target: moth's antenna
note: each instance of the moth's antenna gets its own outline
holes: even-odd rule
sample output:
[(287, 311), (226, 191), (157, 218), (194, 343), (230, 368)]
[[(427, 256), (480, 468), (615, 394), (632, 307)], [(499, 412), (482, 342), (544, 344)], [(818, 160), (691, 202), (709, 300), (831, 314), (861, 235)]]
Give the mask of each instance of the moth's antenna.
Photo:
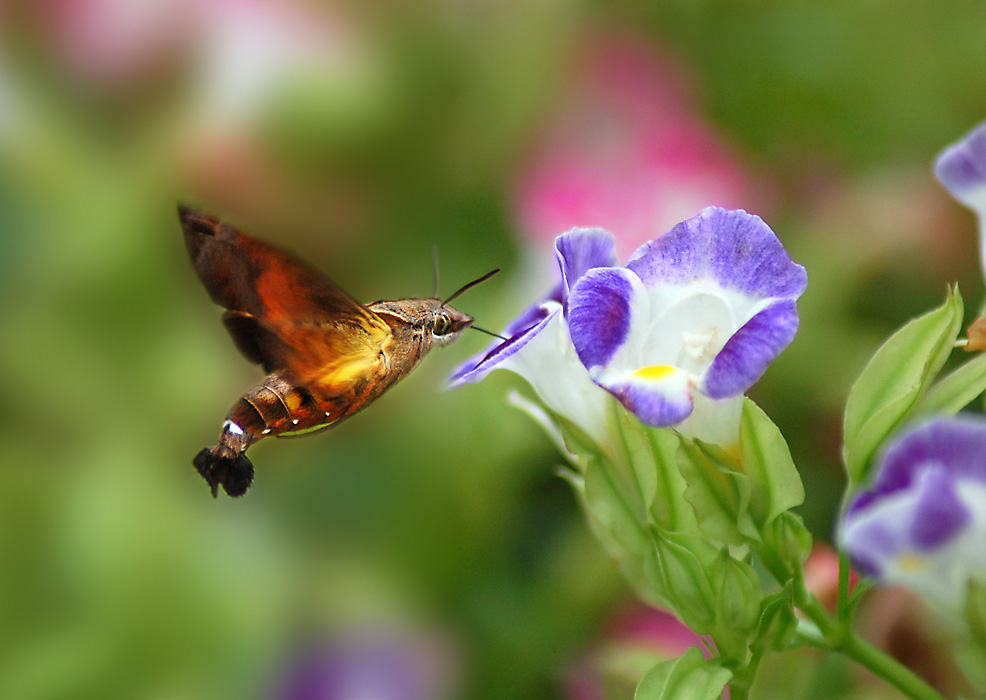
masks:
[(470, 328), (499, 339), (504, 341), (508, 341), (509, 339), (503, 336), (480, 327), (471, 324)]
[(434, 289), (432, 298), (438, 298), (439, 290), (439, 270), (438, 251), (437, 244), (433, 244), (432, 249), (432, 261), (434, 285)]
[(445, 300), (444, 300), (440, 306), (443, 307), (450, 302), (455, 299), (466, 291), (488, 279), (500, 271), (500, 268), (497, 268), (474, 280), (466, 284)]

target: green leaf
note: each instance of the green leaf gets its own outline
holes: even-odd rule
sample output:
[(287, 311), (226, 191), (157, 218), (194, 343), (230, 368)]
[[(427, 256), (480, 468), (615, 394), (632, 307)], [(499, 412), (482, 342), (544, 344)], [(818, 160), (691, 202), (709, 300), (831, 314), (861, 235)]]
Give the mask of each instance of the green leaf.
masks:
[(970, 581), (964, 608), (964, 616), (967, 621), (971, 638), (986, 652), (986, 584), (975, 581)]
[(970, 582), (964, 608), (964, 617), (967, 624), (967, 637), (960, 648), (958, 658), (960, 665), (970, 680), (981, 690), (986, 689), (986, 583), (978, 582)]
[(745, 398), (740, 428), (741, 461), (743, 469), (753, 482), (754, 489), (753, 504), (764, 504), (760, 507), (753, 507), (761, 525), (772, 520), (780, 514), (804, 502), (804, 488), (783, 435), (764, 412), (751, 399)]
[(753, 489), (749, 476), (738, 472), (739, 465), (726, 454), (713, 446), (682, 439), (677, 456), (678, 466), (687, 485), (684, 496), (693, 509), (699, 529), (703, 534), (725, 544), (737, 545), (744, 544), (750, 539), (757, 540), (760, 536), (749, 510)]
[(934, 414), (944, 414), (953, 415), (964, 408), (986, 389), (986, 352), (970, 360), (937, 382), (920, 398), (913, 411), (913, 417)]
[(706, 661), (697, 647), (691, 647), (679, 659), (663, 662), (652, 668), (643, 678), (639, 684), (634, 695), (634, 700), (717, 700), (732, 676), (731, 672), (712, 660)]
[(844, 427), (844, 458), (851, 483), (859, 483), (865, 479), (875, 452), (893, 429), (904, 419), (941, 368), (951, 351), (962, 322), (962, 301), (957, 289), (950, 289), (945, 303), (937, 309), (909, 322), (886, 341), (877, 351), (851, 389), (847, 403)]

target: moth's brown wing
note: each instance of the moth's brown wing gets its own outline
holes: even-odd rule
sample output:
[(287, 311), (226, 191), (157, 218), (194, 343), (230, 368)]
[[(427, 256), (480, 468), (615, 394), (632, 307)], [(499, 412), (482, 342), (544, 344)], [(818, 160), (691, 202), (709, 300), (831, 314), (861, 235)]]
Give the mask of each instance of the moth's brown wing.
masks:
[(223, 321), (238, 348), (249, 359), (263, 365), (268, 372), (286, 370), (301, 383), (318, 382), (332, 387), (345, 385), (383, 361), (379, 351), (392, 334), (391, 327), (377, 315), (360, 304), (315, 269), (290, 254), (250, 237), (209, 215), (179, 206), (179, 214), (188, 251), (197, 274), (214, 302), (226, 308)]

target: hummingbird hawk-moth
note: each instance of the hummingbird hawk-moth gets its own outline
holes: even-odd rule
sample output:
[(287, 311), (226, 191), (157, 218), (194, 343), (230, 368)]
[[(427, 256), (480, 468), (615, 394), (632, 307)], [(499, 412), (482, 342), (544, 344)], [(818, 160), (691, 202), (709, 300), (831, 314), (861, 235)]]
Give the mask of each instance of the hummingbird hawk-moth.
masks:
[(473, 324), (473, 318), (448, 306), (455, 297), (499, 271), (493, 271), (468, 284), (444, 301), (437, 298), (382, 300), (363, 306), (317, 270), (286, 252), (251, 237), (205, 213), (179, 205), (178, 211), (188, 251), (197, 274), (214, 302), (226, 309), (221, 319), (240, 352), (268, 372), (264, 380), (237, 400), (225, 418), (217, 445), (202, 449), (192, 462), (217, 497), (219, 485), (233, 498), (244, 494), (253, 480), (253, 466), (244, 453), (248, 447), (265, 437), (314, 432), (336, 425), (364, 408), (412, 370), (433, 346), (448, 346)]

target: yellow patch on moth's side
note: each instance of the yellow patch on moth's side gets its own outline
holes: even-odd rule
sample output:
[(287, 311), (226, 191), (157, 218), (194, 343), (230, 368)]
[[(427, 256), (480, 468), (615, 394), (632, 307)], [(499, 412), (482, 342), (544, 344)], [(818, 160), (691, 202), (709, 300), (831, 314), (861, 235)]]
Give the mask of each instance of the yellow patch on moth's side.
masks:
[(674, 366), (664, 364), (662, 365), (654, 365), (642, 367), (634, 372), (632, 376), (635, 379), (640, 379), (646, 381), (660, 381), (677, 371)]
[(316, 379), (316, 383), (320, 388), (333, 392), (342, 391), (353, 385), (358, 380), (362, 378), (368, 378), (370, 374), (375, 373), (381, 361), (378, 354), (368, 352), (361, 355), (352, 356), (334, 363)]

